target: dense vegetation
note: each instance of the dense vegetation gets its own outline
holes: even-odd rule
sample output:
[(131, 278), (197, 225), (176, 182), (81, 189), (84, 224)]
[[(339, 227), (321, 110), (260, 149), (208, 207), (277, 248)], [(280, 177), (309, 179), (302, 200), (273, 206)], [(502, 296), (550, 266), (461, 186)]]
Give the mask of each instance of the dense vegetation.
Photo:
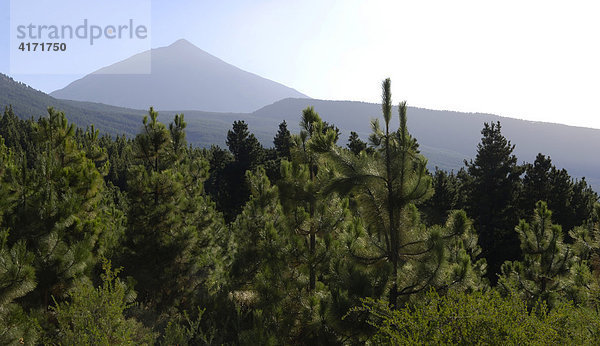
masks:
[(374, 119), (368, 144), (353, 132), (344, 148), (336, 126), (323, 121), (312, 106), (300, 114), (300, 133), (293, 135), (282, 121), (271, 148), (263, 148), (244, 121), (235, 121), (226, 139), (227, 147), (196, 148), (187, 144), (184, 115), (177, 115), (170, 125), (160, 123), (158, 113), (151, 108), (135, 138), (101, 136), (93, 127), (83, 130), (70, 125), (65, 115), (50, 108), (46, 117), (20, 121), (8, 107), (0, 120), (0, 344), (225, 344), (490, 343), (593, 343), (599, 335), (600, 211), (598, 196), (584, 180), (575, 180), (540, 153), (533, 164), (518, 165), (513, 146), (502, 134), (500, 123), (485, 124), (476, 157), (458, 172), (428, 171), (417, 141), (408, 130), (407, 104), (399, 103), (399, 128), (391, 128), (392, 108), (390, 79), (382, 84), (382, 119)]

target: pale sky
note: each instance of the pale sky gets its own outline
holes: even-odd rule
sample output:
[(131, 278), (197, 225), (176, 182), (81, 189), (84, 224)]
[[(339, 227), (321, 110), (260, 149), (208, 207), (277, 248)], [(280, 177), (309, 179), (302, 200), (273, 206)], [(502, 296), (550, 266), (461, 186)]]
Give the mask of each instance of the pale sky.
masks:
[[(380, 102), (380, 81), (391, 76), (394, 102), (407, 100), (409, 105), (434, 109), (491, 113), (518, 118), (600, 128), (600, 112), (596, 106), (600, 91), (600, 1), (462, 1), (388, 1), (320, 0), (298, 1), (158, 1), (152, 1), (151, 46), (156, 47), (168, 45), (180, 38), (185, 38), (202, 49), (235, 66), (292, 87), (314, 98)], [(82, 75), (10, 75), (46, 93), (60, 88)], [(8, 0), (1, 0), (0, 11), (3, 20), (0, 44), (8, 49), (0, 51), (0, 72), (9, 74), (9, 29)], [(99, 67), (114, 63), (99, 53), (93, 60)]]

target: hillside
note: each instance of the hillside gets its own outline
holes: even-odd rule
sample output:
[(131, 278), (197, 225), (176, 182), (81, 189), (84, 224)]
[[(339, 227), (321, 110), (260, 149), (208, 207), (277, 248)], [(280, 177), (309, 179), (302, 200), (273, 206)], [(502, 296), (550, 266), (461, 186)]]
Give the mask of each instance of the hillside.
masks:
[[(142, 118), (147, 113), (147, 109), (141, 110), (112, 106), (99, 103), (64, 100), (60, 100), (32, 88), (23, 83), (14, 80), (8, 76), (0, 74), (0, 107), (4, 108), (11, 105), (16, 115), (22, 118), (36, 118), (47, 115), (47, 107), (53, 107), (64, 112), (70, 121), (83, 128), (92, 124), (103, 133), (114, 135), (124, 134), (131, 137), (137, 134), (142, 124)], [(213, 143), (224, 144), (223, 135), (231, 125), (233, 121), (245, 117), (247, 114), (221, 113), (215, 113), (196, 111), (189, 117), (190, 126), (187, 138), (194, 144), (207, 146)], [(169, 123), (177, 112), (173, 111), (161, 112), (161, 121)]]
[[(430, 160), (430, 165), (437, 165), (446, 169), (456, 169), (462, 167), (464, 158), (474, 157), (481, 136), (480, 132), (485, 122), (501, 121), (503, 134), (516, 146), (515, 152), (520, 161), (533, 162), (538, 152), (550, 156), (557, 167), (566, 168), (573, 177), (586, 177), (596, 188), (600, 186), (600, 162), (592, 159), (600, 149), (600, 130), (549, 123), (535, 122), (480, 113), (465, 113), (408, 107), (408, 123), (410, 131), (418, 140), (424, 153)], [(314, 106), (316, 111), (327, 121), (336, 124), (344, 133), (342, 137), (346, 140), (350, 130), (355, 131), (365, 140), (370, 132), (370, 118), (381, 117), (381, 105), (361, 102), (290, 99), (286, 99), (275, 103), (254, 112), (254, 116), (261, 119), (286, 119), (296, 130), (301, 110), (309, 106)], [(394, 106), (393, 128), (398, 126), (397, 108)]]

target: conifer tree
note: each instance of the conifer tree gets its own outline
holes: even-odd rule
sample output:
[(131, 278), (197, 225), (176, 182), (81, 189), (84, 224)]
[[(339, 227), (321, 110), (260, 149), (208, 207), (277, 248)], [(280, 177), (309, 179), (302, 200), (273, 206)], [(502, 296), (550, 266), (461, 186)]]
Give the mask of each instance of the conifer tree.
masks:
[(0, 118), (0, 134), (4, 139), (5, 144), (12, 148), (18, 152), (22, 152), (24, 149), (23, 145), (25, 144), (24, 141), (26, 142), (27, 138), (23, 138), (19, 132), (21, 132), (19, 128), (21, 123), (18, 118), (14, 113), (12, 106), (5, 107), (5, 109), (2, 118)]
[(124, 135), (118, 136), (113, 140), (110, 136), (104, 135), (99, 140), (101, 147), (106, 149), (109, 165), (108, 173), (105, 177), (105, 181), (112, 184), (117, 187), (122, 191), (127, 191), (127, 172), (129, 168), (133, 163), (132, 140), (125, 137)]
[(523, 261), (507, 262), (502, 265), (502, 273), (498, 282), (502, 289), (509, 292), (514, 289), (531, 306), (540, 300), (546, 301), (552, 306), (561, 298), (571, 297), (572, 293), (577, 291), (588, 283), (589, 277), (584, 267), (577, 268), (575, 254), (569, 245), (564, 243), (561, 226), (552, 223), (552, 213), (545, 202), (539, 201), (536, 206), (532, 223), (521, 220), (515, 230), (518, 234), (521, 242), (521, 249), (523, 253)]
[(0, 136), (0, 226), (4, 214), (10, 212), (14, 206), (15, 200), (17, 198), (13, 180), (16, 173), (16, 169), (14, 159), (11, 151), (4, 145), (4, 138)]
[(292, 135), (288, 129), (286, 121), (284, 121), (279, 124), (279, 129), (273, 139), (274, 148), (263, 148), (262, 164), (270, 181), (275, 184), (281, 179), (281, 160), (291, 160), (291, 149), (293, 145)]
[(273, 141), (277, 155), (280, 158), (289, 160), (291, 157), (291, 148), (293, 143), (290, 131), (288, 130), (286, 121), (279, 124), (279, 129)]
[(594, 210), (592, 215), (583, 225), (576, 227), (569, 232), (571, 236), (575, 241), (574, 246), (579, 256), (583, 259), (589, 261), (592, 266), (595, 270), (599, 270), (598, 274), (600, 274), (600, 203), (596, 203), (594, 206)]
[(452, 210), (459, 209), (460, 182), (453, 172), (448, 173), (436, 167), (435, 173), (433, 174), (432, 181), (432, 185), (434, 189), (434, 193), (432, 197), (423, 203), (421, 209), (426, 216), (427, 225), (443, 224), (448, 216), (448, 213)]
[(318, 165), (324, 163), (320, 158), (320, 154), (313, 148), (324, 143), (333, 143), (337, 134), (333, 129), (325, 130), (323, 122), (312, 106), (304, 109), (300, 125), (302, 129), (299, 136), (294, 137), (296, 142), (292, 156), (292, 162), (282, 162), (282, 180), (280, 187), (283, 204), (287, 211), (295, 213), (292, 227), (296, 232), (306, 236), (308, 241), (309, 291), (313, 291), (316, 287), (317, 267), (320, 261), (317, 252), (318, 247), (317, 238), (325, 237), (331, 230), (320, 224), (323, 215), (319, 212), (326, 209), (321, 209), (320, 190), (324, 185), (323, 181), (326, 177), (323, 170), (319, 170)]
[(279, 195), (277, 187), (271, 185), (263, 168), (259, 167), (255, 172), (247, 172), (247, 177), (251, 191), (251, 197), (232, 225), (233, 243), (235, 249), (230, 274), (231, 288), (234, 301), (239, 305), (250, 309), (250, 329), (240, 333), (240, 340), (254, 335), (254, 342), (259, 343), (267, 342), (268, 338), (276, 336), (284, 337), (289, 336), (297, 318), (299, 293), (302, 287), (300, 281), (296, 279), (301, 269), (294, 259), (294, 254), (297, 250), (297, 237), (288, 230), (286, 217), (279, 202)]
[[(427, 230), (420, 221), (414, 204), (425, 200), (431, 196), (431, 179), (426, 170), (426, 159), (419, 153), (417, 141), (408, 133), (406, 122), (406, 103), (401, 103), (399, 108), (400, 128), (396, 131), (390, 131), (391, 109), (390, 79), (386, 79), (382, 86), (382, 106), (385, 124), (385, 129), (380, 128), (378, 120), (372, 122), (373, 132), (370, 138), (371, 144), (376, 150), (373, 154), (361, 153), (358, 157), (346, 150), (332, 146), (329, 153), (339, 173), (329, 185), (328, 190), (346, 193), (356, 191), (360, 213), (368, 226), (366, 232), (360, 234), (350, 248), (354, 258), (368, 264), (389, 263), (391, 268), (389, 279), (389, 305), (397, 306), (399, 296), (410, 296), (434, 285), (447, 286), (460, 282), (461, 278), (449, 279), (451, 275), (439, 269), (448, 265), (447, 253), (450, 240), (468, 233), (468, 222), (450, 223), (448, 227), (438, 227)], [(461, 255), (459, 261), (464, 266), (462, 272), (466, 273), (471, 261), (468, 255)]]
[[(592, 215), (584, 224), (569, 231), (569, 235), (573, 241), (573, 248), (578, 258), (577, 264), (580, 265), (581, 272), (584, 272), (585, 266), (589, 267), (593, 280), (588, 286), (590, 295), (592, 299), (591, 304), (596, 307), (600, 304), (600, 203), (595, 203)], [(582, 273), (582, 277), (586, 273)]]
[(581, 225), (594, 216), (595, 205), (599, 200), (599, 196), (587, 182), (584, 177), (574, 181), (572, 185), (572, 194), (569, 203), (570, 211), (569, 220), (564, 223), (568, 226), (572, 227)]
[[(525, 167), (525, 174), (523, 177), (523, 207), (527, 208), (527, 210), (533, 210), (538, 200), (549, 201), (552, 196), (550, 189), (552, 188), (550, 175), (553, 167), (551, 158), (539, 153), (536, 158), (533, 164), (527, 164)], [(533, 215), (533, 213), (528, 213), (528, 216)]]
[(501, 134), (501, 126), (498, 122), (489, 124), (485, 123), (482, 132), (482, 142), (478, 144), (476, 159), (469, 162), (464, 161), (468, 168), (468, 172), (471, 177), (468, 189), (468, 213), (474, 219), (475, 227), (479, 234), (479, 239), (482, 250), (482, 255), (487, 261), (489, 268), (487, 274), (490, 281), (495, 284), (502, 263), (507, 260), (516, 260), (520, 256), (518, 237), (512, 230), (514, 226), (518, 221), (517, 198), (520, 188), (520, 176), (523, 169), (517, 165), (517, 157), (513, 154), (514, 146)]
[[(244, 207), (243, 211), (236, 219), (232, 227), (235, 235), (235, 245), (237, 249), (235, 259), (232, 265), (231, 274), (233, 279), (238, 282), (237, 285), (245, 286), (264, 270), (263, 266), (274, 266), (283, 265), (285, 261), (282, 254), (286, 246), (283, 241), (288, 235), (285, 229), (285, 216), (280, 205), (277, 187), (271, 185), (263, 168), (259, 167), (256, 172), (246, 172), (252, 194), (250, 199)], [(282, 269), (268, 270), (274, 275), (284, 274)], [(264, 303), (268, 303), (269, 299), (265, 299)], [(246, 287), (255, 287), (255, 285), (250, 285)]]
[(264, 161), (264, 150), (254, 135), (249, 132), (247, 124), (243, 121), (234, 121), (232, 129), (228, 131), (226, 143), (235, 160), (226, 167), (224, 172), (225, 186), (227, 190), (227, 203), (223, 205), (221, 210), (224, 214), (226, 221), (229, 222), (234, 220), (236, 215), (240, 212), (243, 206), (248, 199), (250, 194), (249, 188), (245, 180), (245, 174), (247, 170), (252, 170)]
[(10, 213), (14, 205), (15, 190), (13, 186), (12, 176), (16, 170), (11, 153), (4, 144), (4, 140), (0, 136), (0, 344), (17, 344), (20, 339), (23, 343), (32, 344), (36, 342), (37, 330), (35, 322), (24, 313), (20, 305), (16, 303), (16, 299), (23, 297), (36, 287), (35, 270), (32, 264), (34, 259), (32, 253), (27, 250), (25, 241), (21, 240), (11, 246), (8, 245), (9, 230), (1, 227), (4, 213)]
[(215, 203), (218, 210), (223, 211), (227, 209), (230, 204), (230, 199), (229, 195), (231, 191), (229, 190), (227, 176), (227, 169), (234, 160), (233, 155), (228, 150), (220, 148), (219, 146), (212, 145), (209, 149), (204, 151), (204, 157), (209, 161), (209, 176), (205, 183), (205, 189)]
[(334, 128), (326, 125), (312, 107), (304, 109), (300, 125), (301, 129), (300, 135), (294, 137), (294, 144), (291, 151), (291, 161), (283, 160), (281, 164), (281, 179), (278, 184), (280, 200), (286, 217), (285, 222), (289, 240), (293, 246), (289, 261), (295, 263), (293, 271), (299, 275), (292, 283), (292, 287), (296, 287), (295, 300), (301, 302), (300, 308), (296, 310), (298, 314), (298, 327), (291, 332), (297, 342), (310, 343), (325, 339), (335, 338), (331, 328), (331, 316), (332, 302), (327, 288), (336, 275), (331, 268), (332, 263), (341, 255), (340, 237), (351, 222), (347, 198), (341, 198), (335, 194), (322, 194), (321, 191), (331, 177), (331, 169), (327, 159), (318, 148), (333, 145), (338, 135)]
[(573, 211), (570, 205), (573, 193), (573, 186), (571, 178), (565, 169), (558, 170), (552, 163), (550, 157), (538, 154), (533, 164), (526, 165), (523, 180), (523, 188), (521, 202), (521, 211), (527, 214), (521, 215), (521, 217), (528, 217), (532, 215), (537, 201), (541, 200), (547, 202), (548, 206), (553, 212), (553, 222), (561, 225), (566, 230), (570, 230), (575, 225), (571, 224)]
[(352, 131), (349, 137), (347, 147), (356, 155), (360, 154), (360, 152), (367, 149), (367, 143), (361, 140), (356, 132)]
[(89, 282), (85, 280), (80, 280), (69, 294), (70, 301), (61, 303), (51, 307), (56, 314), (59, 328), (58, 340), (61, 344), (98, 345), (134, 344), (143, 345), (148, 345), (152, 343), (154, 335), (139, 322), (131, 318), (125, 318), (124, 311), (131, 306), (127, 284), (118, 279), (119, 269), (112, 269), (110, 261), (104, 260), (103, 266), (102, 285), (96, 288)]
[(232, 130), (228, 130), (227, 139), (227, 144), (231, 152), (234, 156), (235, 161), (239, 162), (244, 168), (250, 169), (255, 168), (260, 161), (262, 153), (262, 147), (254, 135), (249, 133), (247, 124), (243, 121), (236, 121), (233, 123)]
[(76, 138), (80, 144), (82, 152), (84, 151), (88, 159), (92, 160), (95, 164), (99, 172), (104, 176), (108, 175), (109, 167), (108, 157), (107, 155), (106, 148), (102, 147), (99, 142), (99, 130), (95, 129), (94, 125), (89, 126), (83, 134), (79, 137), (81, 138)]
[[(285, 159), (282, 163), (283, 179), (279, 185), (285, 192), (270, 184), (264, 169), (260, 167), (254, 172), (248, 172), (247, 176), (252, 195), (232, 225), (233, 261), (230, 274), (231, 280), (232, 299), (249, 313), (244, 317), (247, 327), (238, 333), (240, 342), (251, 339), (253, 343), (267, 343), (274, 338), (284, 343), (308, 343), (335, 337), (329, 328), (331, 303), (327, 287), (333, 274), (329, 264), (338, 252), (335, 237), (345, 225), (345, 219), (348, 215), (347, 205), (340, 204), (340, 200), (334, 196), (328, 196), (325, 202), (316, 201), (314, 218), (309, 218), (307, 196), (304, 185), (310, 183), (307, 165), (289, 163)], [(314, 263), (310, 256), (308, 231), (312, 227), (318, 230)], [(308, 285), (311, 265), (319, 276), (315, 280), (315, 287), (311, 292)], [(335, 317), (341, 318), (343, 314)]]
[(324, 135), (328, 133), (327, 132), (331, 130), (333, 132), (333, 136), (332, 139), (334, 144), (336, 144), (339, 139), (340, 131), (338, 127), (334, 124), (330, 124), (326, 121), (323, 121), (323, 125), (321, 133)]
[[(185, 136), (183, 116), (178, 116), (169, 129), (157, 120), (159, 114), (150, 108), (149, 115), (144, 118), (144, 129), (134, 140), (134, 151), (137, 162), (128, 172), (128, 185), (129, 205), (126, 250), (122, 259), (126, 272), (136, 280), (140, 301), (159, 311), (175, 307), (194, 308), (194, 300), (212, 289), (209, 278), (215, 273), (221, 256), (216, 240), (222, 233), (222, 222), (211, 201), (203, 192), (203, 184), (207, 177), (208, 167), (206, 161), (188, 152)], [(215, 280), (213, 285), (219, 285), (219, 281)]]
[(104, 209), (101, 205), (105, 182), (93, 163), (83, 151), (79, 150), (74, 139), (74, 126), (68, 122), (64, 114), (49, 108), (47, 117), (40, 118), (34, 125), (35, 148), (31, 154), (20, 156), (15, 176), (16, 198), (15, 210), (6, 221), (6, 225), (12, 229), (8, 243), (26, 242), (28, 247), (35, 255), (34, 265), (38, 282), (37, 287), (26, 299), (32, 307), (48, 307), (51, 295), (58, 299), (62, 299), (75, 279), (91, 270), (97, 259), (97, 254), (104, 251), (100, 248), (104, 230), (102, 223)]

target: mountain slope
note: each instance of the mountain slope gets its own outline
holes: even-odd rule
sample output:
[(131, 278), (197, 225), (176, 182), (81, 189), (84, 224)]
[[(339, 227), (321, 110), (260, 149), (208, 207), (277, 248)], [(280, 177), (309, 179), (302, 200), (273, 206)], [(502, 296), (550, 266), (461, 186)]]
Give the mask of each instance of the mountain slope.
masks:
[(10, 105), (17, 116), (24, 118), (35, 118), (47, 115), (47, 107), (53, 107), (59, 110), (64, 111), (70, 121), (83, 128), (93, 124), (102, 132), (111, 134), (122, 133), (132, 136), (140, 126), (144, 112), (142, 111), (85, 102), (58, 100), (40, 91), (36, 90), (5, 75), (0, 74), (0, 107), (4, 108)]
[[(34, 118), (47, 115), (47, 108), (52, 107), (65, 113), (69, 121), (82, 128), (92, 125), (102, 133), (113, 135), (120, 135), (124, 134), (130, 137), (135, 136), (141, 129), (143, 116), (148, 113), (148, 109), (142, 110), (125, 108), (98, 103), (64, 100), (56, 99), (40, 91), (34, 89), (5, 75), (0, 74), (0, 106), (2, 111), (6, 107), (11, 106), (16, 115), (23, 119)], [(243, 119), (248, 114), (224, 113), (217, 113), (194, 111), (193, 116), (189, 116), (191, 125), (188, 129), (188, 138), (193, 144), (208, 146), (213, 143), (224, 143), (224, 136), (234, 120)], [(177, 112), (173, 111), (160, 112), (160, 121), (167, 123), (171, 122)]]
[[(434, 164), (446, 169), (457, 169), (464, 166), (463, 159), (474, 157), (481, 138), (480, 132), (485, 122), (501, 121), (503, 135), (516, 145), (515, 152), (520, 162), (533, 162), (538, 152), (550, 156), (557, 167), (566, 168), (573, 177), (584, 177), (598, 189), (600, 185), (600, 161), (595, 159), (600, 149), (600, 130), (549, 123), (528, 121), (480, 113), (467, 113), (432, 110), (410, 107), (407, 110), (409, 131), (417, 138), (425, 155), (429, 158), (430, 164)], [(365, 140), (370, 132), (370, 118), (379, 118), (382, 122), (381, 105), (361, 102), (293, 99), (285, 99), (253, 112), (253, 116), (262, 119), (286, 119), (292, 129), (297, 130), (300, 112), (308, 106), (313, 106), (323, 119), (338, 126), (343, 131), (342, 142), (346, 142), (350, 131), (355, 131)], [(392, 128), (396, 128), (399, 122), (397, 108), (393, 109)]]
[[(291, 88), (237, 68), (207, 53), (185, 40), (179, 40), (169, 46), (150, 50), (104, 68), (73, 82), (63, 89), (52, 92), (51, 96), (62, 99), (96, 102), (131, 108), (145, 109), (152, 105), (159, 110), (188, 109), (216, 112), (251, 112), (263, 106), (288, 97), (305, 98), (308, 97)], [(141, 64), (151, 58), (151, 74), (124, 74), (133, 71), (138, 71)]]
[[(558, 167), (566, 168), (572, 176), (579, 178), (584, 176), (596, 189), (600, 191), (600, 162), (594, 159), (600, 148), (600, 130), (514, 119), (488, 114), (476, 114), (431, 110), (409, 107), (408, 112), (409, 131), (419, 140), (422, 151), (429, 160), (429, 168), (437, 166), (444, 169), (458, 169), (464, 166), (463, 161), (474, 157), (481, 136), (480, 132), (484, 122), (501, 121), (504, 135), (516, 146), (515, 152), (520, 161), (532, 162), (538, 152), (549, 155)], [(170, 123), (176, 113), (185, 113), (187, 140), (197, 146), (207, 147), (214, 144), (224, 147), (227, 133), (234, 120), (244, 120), (249, 124), (249, 128), (265, 146), (270, 147), (280, 122), (286, 120), (291, 131), (297, 134), (302, 110), (308, 106), (313, 106), (323, 119), (338, 126), (341, 130), (340, 145), (345, 145), (350, 131), (356, 131), (365, 140), (370, 132), (370, 118), (382, 118), (380, 105), (361, 102), (316, 100), (312, 99), (284, 99), (251, 113), (225, 113), (194, 111), (161, 111), (159, 119), (165, 123)], [(23, 118), (45, 116), (47, 106), (52, 106), (65, 112), (70, 121), (84, 128), (92, 123), (103, 133), (133, 136), (139, 132), (146, 110), (129, 109), (96, 103), (59, 100), (0, 74), (0, 107), (12, 105), (17, 115)], [(394, 108), (393, 129), (398, 125), (397, 109)]]

